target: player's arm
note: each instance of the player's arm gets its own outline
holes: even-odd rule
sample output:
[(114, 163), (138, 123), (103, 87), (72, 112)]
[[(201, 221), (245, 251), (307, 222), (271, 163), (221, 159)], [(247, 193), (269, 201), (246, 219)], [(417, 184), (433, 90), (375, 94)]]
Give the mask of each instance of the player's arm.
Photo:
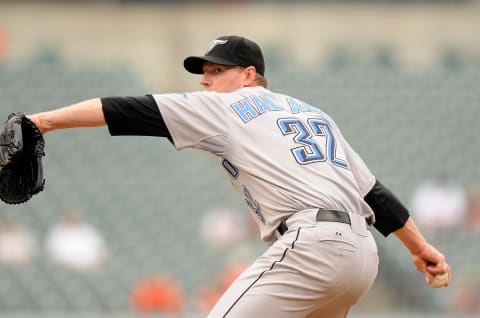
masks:
[(46, 112), (39, 113), (28, 116), (37, 126), (43, 134), (53, 130), (80, 127), (95, 127), (102, 126), (106, 124), (102, 109), (102, 104), (100, 98), (98, 98), (88, 100), (66, 107)]
[(412, 260), (416, 268), (427, 276), (428, 281), (431, 283), (435, 275), (439, 274), (448, 273), (448, 281), (445, 286), (448, 286), (451, 279), (451, 270), (446, 261), (445, 256), (434, 247), (428, 243), (416, 226), (412, 218), (409, 218), (403, 227), (393, 233), (402, 241), (405, 246), (410, 252), (412, 256)]
[(430, 283), (433, 279), (434, 275), (448, 272), (449, 277), (448, 282), (451, 280), (451, 273), (450, 268), (445, 260), (445, 256), (428, 243), (416, 226), (407, 209), (393, 193), (377, 180), (375, 184), (365, 197), (365, 200), (374, 211), (376, 220), (374, 225), (385, 237), (392, 233), (398, 238), (411, 253), (413, 262), (418, 270), (425, 273)]
[(29, 116), (37, 125), (43, 133), (58, 129), (74, 128), (81, 127), (95, 127), (107, 125), (111, 136), (124, 135), (130, 135), (153, 136), (166, 137), (171, 140), (171, 136), (166, 126), (162, 116), (152, 96), (147, 95), (136, 97), (107, 97), (88, 100), (70, 106), (47, 112), (35, 114)]
[(127, 135), (165, 137), (172, 141), (171, 135), (167, 127), (157, 104), (151, 95), (147, 95), (136, 97), (106, 97), (101, 99), (103, 112), (108, 126), (109, 131), (112, 136)]
[(385, 236), (387, 236), (404, 226), (409, 218), (409, 212), (407, 209), (395, 195), (379, 181), (377, 179), (375, 183), (364, 199), (373, 211), (375, 215), (375, 222), (374, 227)]

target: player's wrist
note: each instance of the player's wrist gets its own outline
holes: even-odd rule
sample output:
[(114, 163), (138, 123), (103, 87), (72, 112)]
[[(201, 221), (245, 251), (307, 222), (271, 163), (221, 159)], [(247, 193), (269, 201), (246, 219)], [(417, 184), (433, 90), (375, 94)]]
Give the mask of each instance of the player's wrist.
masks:
[(42, 134), (45, 134), (48, 130), (45, 124), (45, 122), (43, 118), (42, 117), (42, 113), (38, 113), (38, 114), (27, 115), (28, 118), (35, 124)]
[(425, 241), (421, 240), (423, 241), (417, 241), (413, 244), (411, 244), (407, 247), (412, 255), (420, 256), (424, 254), (428, 249), (429, 244)]

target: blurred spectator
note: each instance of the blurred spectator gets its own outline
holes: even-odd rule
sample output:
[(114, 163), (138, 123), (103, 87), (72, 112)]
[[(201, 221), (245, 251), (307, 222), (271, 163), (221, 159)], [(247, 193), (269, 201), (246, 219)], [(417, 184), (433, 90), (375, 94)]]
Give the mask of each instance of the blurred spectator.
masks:
[(46, 249), (48, 257), (53, 263), (77, 270), (82, 271), (97, 270), (105, 263), (108, 257), (107, 248), (104, 239), (98, 230), (93, 226), (88, 223), (77, 213), (72, 212), (63, 216), (62, 220), (51, 229), (46, 238)]
[(468, 200), (467, 211), (465, 221), (465, 226), (468, 230), (475, 231), (480, 231), (480, 184), (471, 187), (468, 192)]
[(135, 310), (141, 313), (166, 313), (176, 315), (181, 314), (184, 305), (183, 292), (179, 283), (171, 277), (165, 276), (159, 277), (148, 277), (139, 281), (133, 288), (131, 296), (131, 300)]
[(5, 265), (12, 266), (21, 266), (30, 263), (33, 259), (36, 253), (36, 246), (35, 241), (30, 231), (16, 220), (5, 216), (0, 222), (0, 262)]
[(199, 290), (196, 296), (196, 301), (198, 309), (202, 313), (207, 313), (211, 310), (218, 300), (228, 288), (234, 281), (247, 267), (247, 263), (238, 262), (234, 262), (226, 265), (224, 269), (213, 279), (206, 285)]
[(7, 53), (7, 45), (8, 45), (7, 41), (7, 37), (6, 32), (2, 29), (0, 27), (0, 63), (2, 63), (6, 57)]
[(450, 299), (453, 311), (460, 314), (478, 314), (474, 316), (479, 318), (480, 310), (480, 282), (476, 273), (476, 269), (474, 272), (467, 270), (461, 273), (458, 278), (456, 286)]
[(235, 211), (227, 207), (223, 207), (214, 207), (205, 212), (202, 221), (200, 229), (201, 233), (200, 234), (202, 238), (208, 245), (219, 248), (224, 247), (228, 247), (242, 242), (247, 239), (249, 231), (248, 227), (249, 225), (244, 218), (245, 214), (236, 213)]
[(425, 228), (436, 229), (441, 229), (461, 227), (465, 217), (467, 204), (466, 193), (462, 186), (446, 178), (441, 177), (424, 183), (417, 188), (413, 195), (411, 205), (412, 215), (418, 224)]

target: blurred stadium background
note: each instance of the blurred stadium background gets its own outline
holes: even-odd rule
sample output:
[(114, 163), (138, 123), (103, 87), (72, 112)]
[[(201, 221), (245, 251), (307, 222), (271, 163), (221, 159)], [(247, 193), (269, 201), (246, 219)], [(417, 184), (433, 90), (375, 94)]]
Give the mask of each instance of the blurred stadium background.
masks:
[[(201, 53), (213, 38), (226, 34), (240, 34), (256, 40), (263, 48), (267, 64), (266, 74), (272, 89), (297, 96), (329, 113), (375, 174), (409, 206), (416, 189), (426, 181), (442, 176), (452, 180), (468, 193), (480, 184), (479, 156), (480, 152), (480, 1), (227, 1), (0, 1), (0, 119), (15, 111), (31, 113), (59, 107), (93, 97), (199, 90), (198, 79), (183, 71), (182, 63), (184, 56)], [(214, 280), (225, 266), (236, 260), (247, 260), (260, 254), (264, 247), (255, 234), (226, 247), (213, 247), (202, 240), (201, 225), (206, 212), (216, 206), (225, 206), (243, 216), (246, 208), (213, 158), (203, 153), (191, 151), (175, 152), (167, 140), (155, 138), (109, 137), (106, 128), (55, 132), (47, 136), (45, 166), (46, 190), (21, 206), (0, 205), (0, 217), (14, 219), (32, 232), (39, 251), (32, 261), (21, 266), (0, 265), (0, 317), (142, 317), (131, 304), (131, 290), (138, 281), (149, 275), (170, 275), (178, 281), (183, 290), (184, 308), (181, 313), (157, 313), (158, 317), (202, 317), (196, 306), (196, 292)], [(393, 236), (386, 239), (377, 235), (381, 261), (379, 276), (373, 290), (352, 312), (352, 317), (480, 317), (479, 230), (462, 214), (461, 226), (438, 229), (421, 224), (427, 238), (446, 253), (453, 268), (454, 280), (449, 288), (434, 290), (425, 286), (422, 275), (416, 272), (404, 247)], [(110, 253), (109, 260), (100, 270), (85, 273), (54, 266), (43, 254), (45, 237), (51, 226), (72, 209), (78, 211), (104, 235)]]

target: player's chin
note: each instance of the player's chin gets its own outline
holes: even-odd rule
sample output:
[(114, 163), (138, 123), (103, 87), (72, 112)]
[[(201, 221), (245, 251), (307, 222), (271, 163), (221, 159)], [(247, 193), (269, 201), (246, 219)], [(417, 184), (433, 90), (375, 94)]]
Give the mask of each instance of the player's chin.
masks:
[(221, 87), (215, 86), (211, 84), (203, 84), (203, 85), (205, 91), (214, 92), (225, 92), (225, 90)]

